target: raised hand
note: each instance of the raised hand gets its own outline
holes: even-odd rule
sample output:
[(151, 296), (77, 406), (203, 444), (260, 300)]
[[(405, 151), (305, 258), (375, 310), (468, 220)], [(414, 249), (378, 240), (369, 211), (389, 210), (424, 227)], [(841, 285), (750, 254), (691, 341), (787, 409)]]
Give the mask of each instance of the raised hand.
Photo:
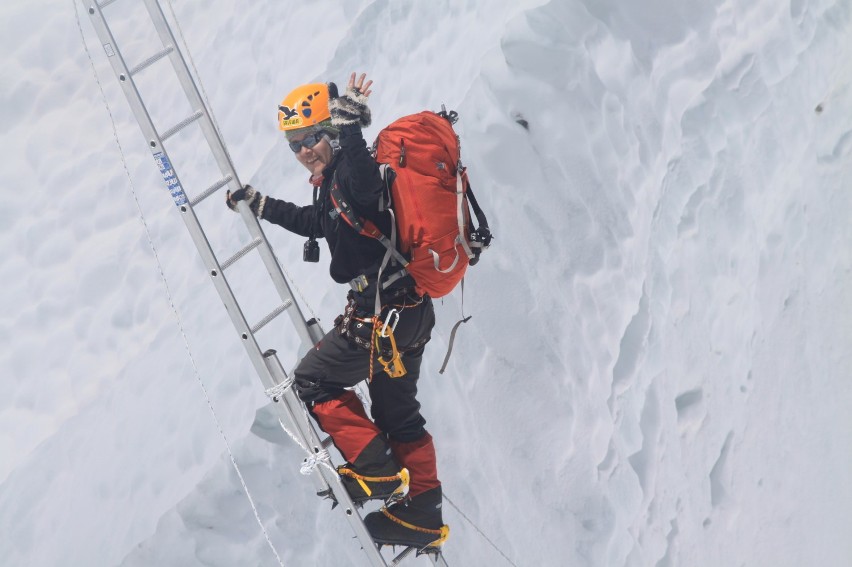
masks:
[(356, 73), (352, 72), (344, 96), (333, 98), (328, 102), (333, 125), (340, 127), (350, 125), (357, 125), (363, 128), (371, 125), (371, 113), (367, 105), (368, 98), (371, 93), (372, 80), (366, 81), (366, 74), (362, 74), (356, 79)]

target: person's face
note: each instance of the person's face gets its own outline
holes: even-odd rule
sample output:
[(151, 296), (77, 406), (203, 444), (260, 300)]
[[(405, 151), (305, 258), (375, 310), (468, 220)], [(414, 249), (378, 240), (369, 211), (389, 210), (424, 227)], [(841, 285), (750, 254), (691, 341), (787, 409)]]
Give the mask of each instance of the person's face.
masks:
[(294, 152), (298, 161), (310, 171), (312, 175), (317, 175), (321, 174), (324, 168), (330, 163), (332, 155), (332, 150), (327, 140), (321, 135), (315, 132), (309, 132), (304, 134), (300, 133), (295, 135), (289, 140), (290, 148), (298, 150)]

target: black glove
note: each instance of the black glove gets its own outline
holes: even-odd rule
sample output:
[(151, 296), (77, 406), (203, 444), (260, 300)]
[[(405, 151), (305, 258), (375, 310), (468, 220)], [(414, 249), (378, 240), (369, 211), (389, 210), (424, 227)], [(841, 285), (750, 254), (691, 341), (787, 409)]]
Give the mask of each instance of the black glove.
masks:
[[(340, 127), (350, 125), (358, 125), (363, 128), (368, 127), (371, 123), (371, 113), (367, 105), (368, 96), (362, 93), (354, 87), (348, 87), (345, 93), (342, 97), (334, 97), (329, 100), (329, 108), (333, 126)], [(331, 94), (335, 94), (332, 90)]]
[(239, 189), (232, 193), (229, 190), (226, 195), (226, 204), (232, 211), (237, 211), (237, 205), (238, 201), (245, 201), (256, 217), (262, 217), (263, 210), (267, 197), (258, 192), (251, 185), (247, 185), (243, 188)]

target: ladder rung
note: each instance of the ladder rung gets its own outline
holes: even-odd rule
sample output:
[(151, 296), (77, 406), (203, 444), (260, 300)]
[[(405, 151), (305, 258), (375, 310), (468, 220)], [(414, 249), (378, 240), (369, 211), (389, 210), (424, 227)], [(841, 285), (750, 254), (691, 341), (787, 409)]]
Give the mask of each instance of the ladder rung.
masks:
[(255, 325), (251, 330), (252, 334), (256, 333), (266, 325), (292, 305), (292, 300), (288, 299), (281, 305), (274, 310)]
[(160, 137), (163, 142), (187, 126), (202, 117), (204, 114), (202, 110), (198, 110), (193, 114), (186, 118), (168, 130)]
[(225, 186), (233, 180), (233, 178), (230, 174), (225, 177), (212, 185), (207, 189), (190, 201), (190, 205), (193, 207), (214, 193), (221, 188)]
[(102, 9), (107, 6), (115, 2), (117, 0), (104, 0), (104, 1), (97, 3), (98, 7)]
[(140, 63), (130, 70), (129, 71), (130, 76), (134, 76), (139, 72), (168, 55), (174, 51), (174, 47), (170, 45), (159, 52), (151, 56)]
[(223, 271), (232, 265), (238, 260), (247, 254), (247, 253), (256, 248), (262, 243), (262, 239), (258, 237), (253, 240), (247, 245), (225, 261), (221, 266)]

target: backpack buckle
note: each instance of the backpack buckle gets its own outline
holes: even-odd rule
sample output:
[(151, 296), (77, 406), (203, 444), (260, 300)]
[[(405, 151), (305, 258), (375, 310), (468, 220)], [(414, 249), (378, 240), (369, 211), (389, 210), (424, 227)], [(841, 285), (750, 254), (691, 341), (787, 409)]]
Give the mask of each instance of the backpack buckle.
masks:
[(472, 266), (477, 264), (483, 251), (489, 247), (493, 236), (487, 226), (482, 226), (470, 233), (470, 245), (474, 255), (474, 257), (470, 259), (469, 264)]
[(350, 288), (357, 292), (363, 292), (369, 286), (369, 282), (367, 278), (363, 273), (349, 282)]
[(487, 248), (490, 246), (492, 239), (492, 234), (487, 226), (482, 226), (470, 233), (470, 242), (482, 248)]

